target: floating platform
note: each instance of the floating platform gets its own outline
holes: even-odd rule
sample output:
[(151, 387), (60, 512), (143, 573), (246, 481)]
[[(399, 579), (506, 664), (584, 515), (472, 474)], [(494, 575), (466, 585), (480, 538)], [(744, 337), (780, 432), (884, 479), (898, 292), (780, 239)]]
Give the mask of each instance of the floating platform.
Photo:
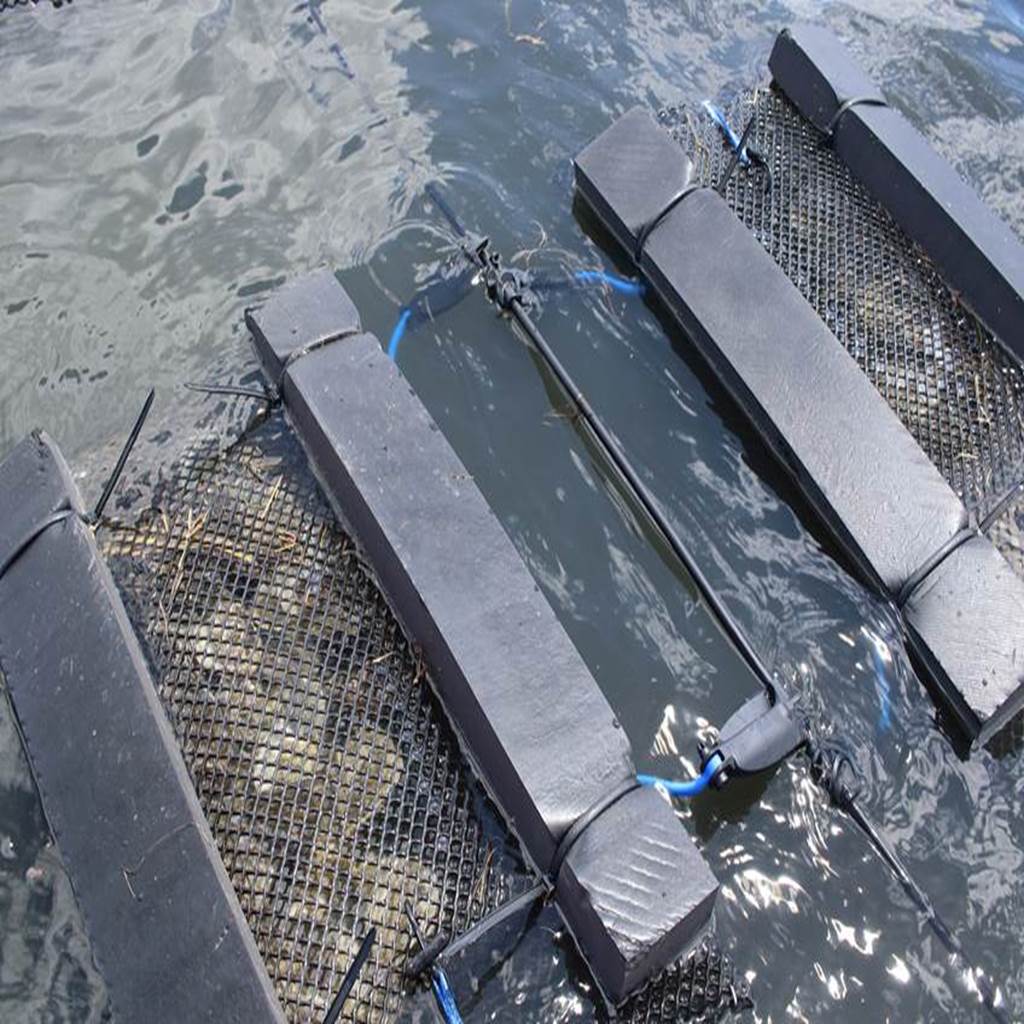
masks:
[[(862, 577), (901, 609), (915, 661), (969, 740), (986, 743), (1024, 709), (1024, 581), (988, 534), (1009, 513), (1019, 513), (1024, 474), (1024, 386), (1012, 351), (1018, 335), (1005, 345), (955, 299), (911, 240), (889, 222), (878, 242), (872, 236), (874, 199), (856, 186), (821, 130), (806, 123), (773, 88), (742, 107), (744, 119), (757, 117), (751, 142), (766, 154), (771, 175), (734, 173), (724, 196), (711, 187), (731, 155), (727, 152), (709, 168), (697, 169), (680, 132), (675, 139), (641, 107), (626, 113), (575, 160), (577, 192), (629, 258), (633, 259), (758, 430)], [(903, 179), (932, 183), (927, 204), (916, 191), (913, 214), (904, 209), (911, 186), (882, 191), (925, 243), (931, 237), (918, 222), (951, 217), (979, 243), (963, 249), (956, 279), (993, 325), (1013, 327), (1024, 248), (960, 183), (954, 188), (936, 155), (917, 137), (902, 150), (894, 140), (908, 125), (890, 112), (878, 114), (882, 102), (834, 40), (826, 44), (821, 30), (795, 29), (779, 38), (771, 64), (819, 122), (830, 110), (837, 143), (848, 120), (878, 120), (889, 143), (883, 163), (904, 159)], [(831, 105), (794, 70), (792, 50), (802, 39), (819, 60), (818, 76), (831, 77)], [(870, 184), (900, 180), (896, 173), (862, 167), (870, 148), (856, 150), (859, 173)], [(998, 276), (1014, 298), (998, 298), (973, 283)], [(973, 450), (949, 453), (957, 442), (980, 451), (980, 465), (964, 473), (961, 463), (975, 458)], [(722, 141), (701, 139), (705, 152), (724, 152)], [(943, 248), (936, 261), (944, 268), (951, 254)]]

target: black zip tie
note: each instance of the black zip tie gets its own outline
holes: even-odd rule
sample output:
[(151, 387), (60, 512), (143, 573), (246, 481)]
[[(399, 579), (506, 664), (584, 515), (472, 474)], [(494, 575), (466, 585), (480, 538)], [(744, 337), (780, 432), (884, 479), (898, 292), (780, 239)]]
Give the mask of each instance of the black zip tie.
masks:
[(285, 376), (292, 365), (307, 355), (326, 347), (334, 343), (363, 333), (362, 326), (349, 328), (319, 339), (289, 353), (282, 363), (281, 371), (274, 385), (273, 394), (278, 402), (280, 399)]
[(35, 523), (0, 562), (0, 580), (9, 569), (34, 541), (49, 528), (77, 514), (74, 510), (67, 506), (55, 510), (39, 522)]
[(345, 975), (340, 987), (325, 1016), (323, 1024), (335, 1024), (339, 1019), (344, 1006), (356, 983), (363, 967), (368, 959), (376, 937), (376, 927), (371, 927), (364, 937), (353, 961)]
[(698, 182), (690, 181), (674, 196), (670, 199), (660, 212), (640, 227), (638, 232), (633, 254), (634, 264), (640, 266), (644, 248), (650, 236), (655, 230), (676, 207), (690, 195), (704, 187)]
[(895, 603), (898, 609), (902, 610), (920, 584), (951, 555), (965, 543), (979, 535), (979, 531), (971, 527), (965, 527), (959, 531), (928, 558), (909, 576), (900, 588), (895, 597)]
[(838, 125), (842, 117), (850, 110), (857, 106), (868, 106), (885, 107), (889, 105), (884, 98), (877, 96), (864, 95), (851, 97), (841, 102), (825, 129), (825, 144), (829, 146), (833, 142)]
[(131, 452), (138, 438), (155, 398), (155, 389), (151, 389), (135, 422), (111, 474), (91, 515), (90, 521), (95, 522), (99, 520), (122, 474)]
[(558, 877), (563, 864), (575, 845), (591, 825), (606, 811), (621, 799), (641, 786), (635, 777), (624, 781), (602, 797), (576, 819), (559, 843), (547, 873), (547, 881), (552, 891), (557, 887)]
[[(746, 151), (750, 156), (750, 151), (747, 147), (747, 143), (756, 123), (756, 113), (750, 119), (743, 131), (738, 144), (735, 148), (727, 168), (719, 182), (715, 187), (719, 194), (724, 197), (724, 191), (738, 164), (741, 156)], [(763, 162), (763, 156), (758, 155)], [(763, 165), (767, 168), (766, 160)]]
[(477, 942), (478, 940), (521, 910), (534, 905), (548, 894), (548, 884), (542, 880), (529, 889), (505, 901), (469, 929), (449, 942), (438, 954), (438, 959), (448, 960)]
[(212, 383), (205, 383), (185, 382), (185, 388), (197, 393), (222, 396), (249, 398), (266, 402), (271, 406), (275, 405), (281, 400), (264, 389), (251, 389), (240, 386)]
[(1024, 494), (1024, 481), (1020, 481), (1008, 488), (998, 500), (989, 513), (980, 521), (978, 529), (982, 533), (986, 533), (1018, 497)]

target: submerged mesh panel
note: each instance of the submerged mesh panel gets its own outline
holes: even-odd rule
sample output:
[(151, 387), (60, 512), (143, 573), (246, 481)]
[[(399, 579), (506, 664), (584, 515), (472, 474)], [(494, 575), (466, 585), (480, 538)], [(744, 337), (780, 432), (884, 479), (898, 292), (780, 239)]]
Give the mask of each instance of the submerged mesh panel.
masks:
[[(321, 1021), (368, 928), (375, 925), (378, 938), (343, 1019), (386, 1022), (398, 1018), (409, 985), (403, 973), (409, 939), (401, 907), (410, 899), (427, 932), (459, 933), (507, 897), (531, 883), (508, 835), (467, 770), (416, 658), (348, 537), (339, 529), (279, 415), (222, 454), (205, 448), (188, 455), (158, 490), (154, 505), (133, 522), (108, 524), (98, 535), (139, 635), (148, 647), (155, 678), (215, 840), (288, 1019)], [(706, 946), (635, 999), (624, 1015), (640, 1024), (689, 1018), (711, 1019), (718, 1010), (745, 1004), (727, 960)]]
[[(904, 232), (822, 141), (823, 137), (778, 90), (769, 87), (739, 98), (725, 113), (738, 134), (756, 113), (751, 141), (765, 156), (771, 168), (771, 190), (763, 173), (738, 167), (726, 187), (726, 200), (798, 288), (853, 357), (970, 510), (983, 519), (1014, 484), (1024, 479), (1024, 373), (943, 282), (929, 258)], [(694, 159), (700, 179), (709, 185), (719, 182), (732, 156), (720, 131), (704, 112), (673, 108), (661, 112), (660, 121)], [(756, 330), (757, 310), (751, 310), (751, 329)]]
[(514, 871), (504, 848), (505, 836), (482, 810), (483, 796), (462, 768), (457, 749), (433, 707), (423, 673), (367, 571), (308, 478), (287, 468), (280, 436), (245, 440), (224, 456), (199, 453), (185, 460), (158, 504), (135, 523), (101, 531), (102, 543), (155, 666), (158, 686), (228, 873), (288, 1016), (297, 1021), (321, 1019), (369, 926), (377, 928), (376, 945), (349, 1006), (354, 1020), (391, 1021), (401, 1003), (407, 928), (401, 906), (409, 898), (423, 922), (452, 931), (462, 929), (507, 895)]

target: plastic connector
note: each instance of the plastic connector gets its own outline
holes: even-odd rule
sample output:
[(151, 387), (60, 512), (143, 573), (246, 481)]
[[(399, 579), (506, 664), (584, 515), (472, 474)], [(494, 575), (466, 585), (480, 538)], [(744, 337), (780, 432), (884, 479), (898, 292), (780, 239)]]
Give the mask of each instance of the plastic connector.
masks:
[(702, 769), (717, 756), (721, 763), (712, 778), (712, 785), (721, 789), (732, 777), (753, 775), (768, 770), (783, 761), (807, 742), (806, 730), (783, 695), (777, 692), (773, 701), (767, 693), (759, 694), (740, 707), (721, 728), (718, 741), (713, 747), (700, 747)]

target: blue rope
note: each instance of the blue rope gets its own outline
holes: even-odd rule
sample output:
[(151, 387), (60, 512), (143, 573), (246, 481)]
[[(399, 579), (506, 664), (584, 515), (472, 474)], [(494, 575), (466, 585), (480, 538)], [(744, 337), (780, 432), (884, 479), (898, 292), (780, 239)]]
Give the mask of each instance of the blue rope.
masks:
[(623, 294), (638, 296), (644, 295), (645, 287), (643, 282), (627, 279), (602, 270), (577, 270), (574, 275), (577, 281), (584, 284), (604, 284)]
[(446, 976), (442, 968), (435, 966), (432, 971), (432, 986), (438, 1006), (447, 1024), (463, 1024), (454, 996)]
[(879, 716), (877, 726), (880, 732), (888, 732), (891, 727), (891, 692), (883, 649), (888, 653), (888, 647), (883, 640), (865, 628), (862, 631), (869, 643), (872, 664), (874, 669), (877, 691), (880, 705)]
[[(723, 112), (706, 99), (702, 104), (705, 111), (720, 128), (734, 152), (740, 150), (740, 139), (729, 124)], [(740, 163), (745, 166), (749, 164), (750, 160), (745, 148), (739, 155)]]
[(394, 329), (390, 338), (388, 348), (388, 356), (394, 362), (397, 358), (398, 349), (413, 311), (409, 308), (404, 308)]
[(670, 780), (654, 776), (639, 774), (637, 780), (641, 786), (660, 786), (666, 790), (670, 796), (678, 798), (687, 798), (695, 796), (707, 788), (720, 767), (722, 762), (720, 757), (716, 755), (709, 759), (702, 772), (697, 778), (686, 781), (680, 781)]

